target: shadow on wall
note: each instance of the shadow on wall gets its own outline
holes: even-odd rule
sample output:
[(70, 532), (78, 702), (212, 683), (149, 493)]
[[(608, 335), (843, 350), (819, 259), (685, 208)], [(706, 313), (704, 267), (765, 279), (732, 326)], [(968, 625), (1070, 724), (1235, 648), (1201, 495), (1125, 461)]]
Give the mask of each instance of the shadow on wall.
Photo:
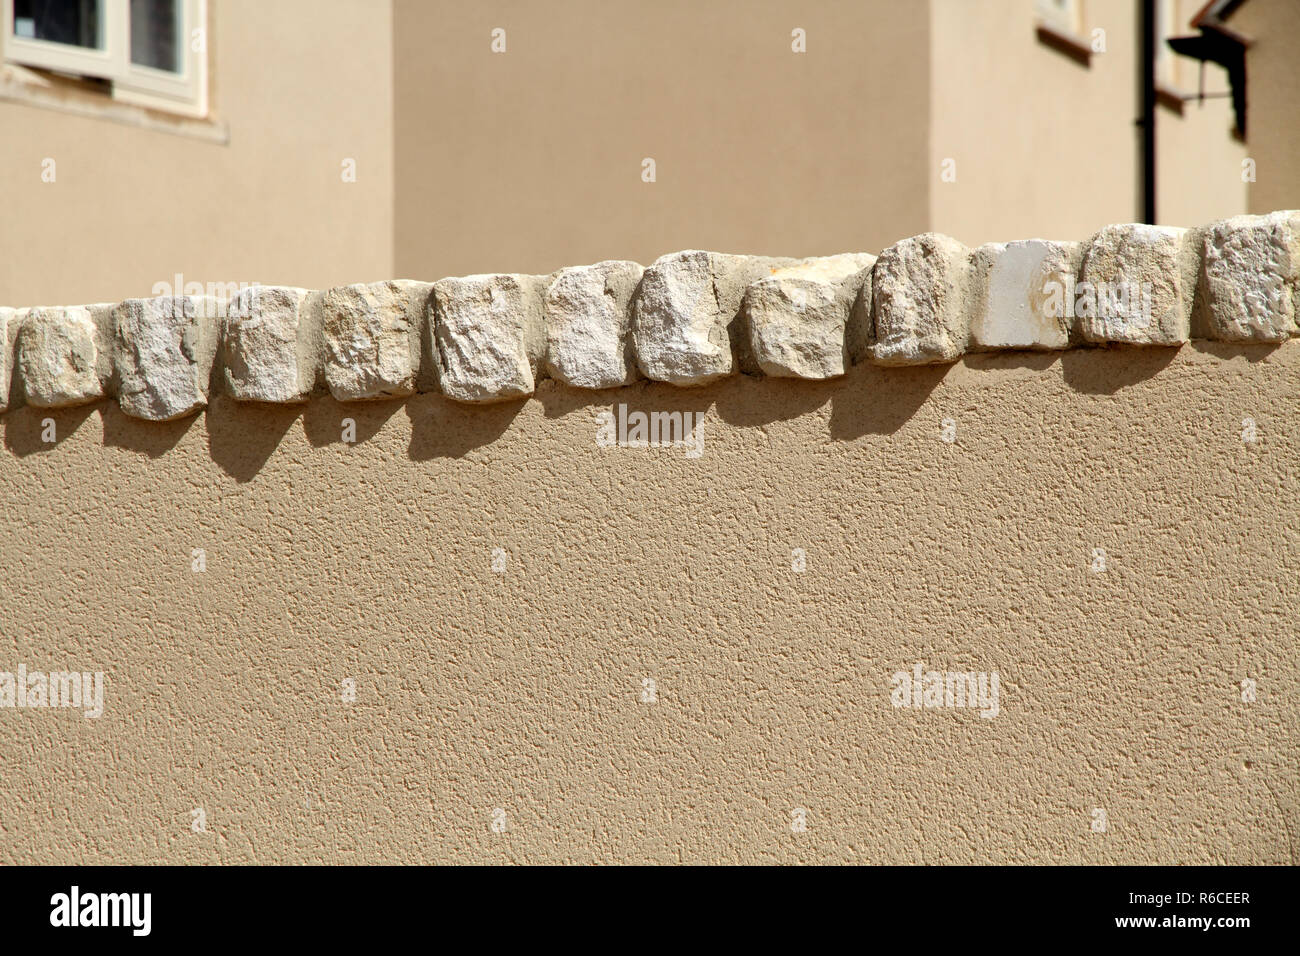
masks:
[[(0, 417), (4, 425), (4, 446), (7, 451), (19, 457), (55, 450), (60, 442), (75, 434), (84, 422), (95, 409), (95, 404), (55, 409), (48, 409), (25, 406), (10, 409)], [(110, 405), (113, 413), (123, 417), (115, 402), (101, 402), (106, 410)], [(56, 439), (53, 443), (47, 440), (47, 423), (52, 423)]]
[(965, 357), (967, 367), (977, 371), (998, 371), (1020, 368), (1041, 372), (1051, 368), (1059, 362), (1061, 375), (1065, 383), (1077, 393), (1092, 395), (1111, 395), (1126, 387), (1138, 384), (1153, 377), (1172, 362), (1179, 352), (1178, 348), (1148, 348), (1112, 348), (1073, 349), (1061, 352), (1020, 352), (1008, 351), (971, 354)]
[(209, 450), (214, 461), (239, 482), (254, 478), (298, 417), (302, 418), (303, 433), (311, 446), (317, 448), (345, 442), (359, 446), (373, 438), (400, 409), (404, 409), (412, 426), (408, 455), (414, 462), (440, 458), (459, 458), (475, 448), (488, 445), (502, 434), (525, 405), (525, 400), (484, 406), (462, 405), (436, 394), (418, 394), (408, 398), (384, 401), (341, 403), (328, 396), (315, 397), (303, 406), (278, 406), (236, 402), (225, 395), (216, 399), (208, 411)]
[[(549, 420), (625, 403), (630, 412), (704, 412), (713, 407), (723, 422), (738, 428), (759, 427), (813, 413), (830, 403), (829, 429), (832, 440), (845, 441), (868, 435), (892, 435), (917, 412), (952, 368), (949, 364), (885, 368), (862, 362), (840, 379), (822, 382), (737, 375), (701, 388), (682, 388), (646, 381), (613, 390), (579, 390), (549, 380), (539, 383), (535, 397)], [(486, 405), (461, 404), (434, 393), (387, 401), (341, 403), (328, 396), (316, 396), (301, 406), (240, 403), (225, 395), (215, 394), (206, 412), (207, 443), (212, 460), (239, 483), (254, 479), (300, 417), (307, 442), (316, 448), (343, 442), (345, 428), (353, 444), (362, 444), (374, 437), (400, 408), (412, 425), (408, 456), (414, 461), (461, 457), (500, 438), (526, 406), (527, 399)], [(75, 434), (94, 410), (100, 411), (104, 444), (156, 458), (173, 449), (196, 423), (197, 415), (170, 422), (152, 422), (126, 416), (111, 398), (95, 404), (54, 410), (23, 406), (2, 414), (5, 450), (18, 457), (49, 452)], [(1152, 378), (1176, 359), (1178, 348), (1075, 348), (1061, 352), (996, 352), (967, 354), (960, 362), (975, 373), (1020, 368), (1046, 373), (1059, 363), (1062, 381), (1076, 393), (1107, 396)], [(1224, 360), (1242, 358), (1252, 363), (1266, 359), (1277, 345), (1234, 345), (1197, 341), (1191, 347)], [(49, 421), (53, 422), (56, 441), (47, 442)]]
[(740, 374), (700, 388), (679, 388), (643, 380), (630, 387), (600, 391), (576, 390), (551, 381), (540, 384), (537, 395), (548, 418), (558, 418), (580, 410), (624, 403), (630, 411), (703, 412), (713, 407), (724, 422), (737, 427), (759, 427), (805, 415), (831, 403), (830, 430), (834, 440), (850, 440), (866, 434), (891, 434), (908, 421), (952, 367), (948, 365), (884, 368), (864, 363), (852, 368), (843, 378), (827, 381), (811, 381), (792, 378), (776, 379)]

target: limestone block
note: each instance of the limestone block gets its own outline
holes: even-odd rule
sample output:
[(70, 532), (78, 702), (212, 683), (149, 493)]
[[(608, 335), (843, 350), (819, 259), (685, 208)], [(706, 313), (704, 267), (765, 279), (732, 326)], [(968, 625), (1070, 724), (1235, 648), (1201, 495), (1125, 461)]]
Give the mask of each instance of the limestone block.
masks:
[(969, 324), (966, 300), (972, 284), (969, 249), (955, 239), (936, 233), (927, 233), (900, 241), (882, 252), (873, 269), (872, 286), (873, 361), (883, 365), (915, 365), (955, 361), (968, 349)]
[(760, 370), (769, 376), (823, 379), (844, 375), (847, 363), (846, 331), (855, 301), (876, 259), (870, 254), (846, 254), (812, 259), (772, 271), (748, 286), (743, 307), (753, 357)]
[(534, 391), (539, 368), (547, 348), (543, 320), (543, 301), (550, 277), (512, 274), (486, 274), (438, 280), (433, 287), (434, 321), (433, 330), (442, 391), (446, 396), (461, 402), (488, 403), (528, 396)]
[(1297, 305), (1300, 300), (1300, 209), (1255, 216), (1240, 216), (1212, 224), (1203, 233), (1201, 284), (1206, 330), (1211, 339), (1233, 342), (1279, 342), (1300, 333)]
[(97, 354), (97, 375), (105, 396), (113, 394), (115, 378), (114, 350), (116, 314), (118, 303), (98, 303), (84, 306), (90, 314), (91, 320), (95, 330), (95, 338)]
[(21, 324), (18, 311), (8, 307), (0, 307), (0, 412), (6, 411), (10, 404), (10, 390), (15, 357), (17, 332)]
[(329, 290), (324, 294), (321, 305), (321, 330), (324, 347), (324, 377), (331, 394), (339, 401), (385, 399), (410, 395), (415, 391), (420, 329), (423, 323), (430, 285), (410, 280), (389, 280), (367, 284), (356, 284)]
[(987, 349), (1065, 349), (1070, 343), (1073, 324), (1073, 298), (1075, 282), (1083, 250), (1080, 243), (1032, 239), (1002, 243), (990, 243), (977, 248), (972, 255), (971, 347)]
[[(684, 386), (703, 385), (734, 373), (739, 366), (731, 342), (747, 286), (776, 268), (791, 265), (796, 260), (724, 254), (690, 250), (663, 256), (645, 271), (632, 314), (632, 334), (638, 365), (648, 378)], [(740, 344), (747, 350), (749, 345), (747, 335)]]
[(100, 335), (91, 309), (84, 306), (38, 307), (28, 310), (17, 338), (18, 366), (25, 398), (32, 406), (50, 408), (83, 404), (103, 397), (104, 390), (100, 375)]
[(222, 327), (221, 345), (222, 375), (228, 392), (237, 400), (282, 403), (306, 401), (314, 385), (315, 370), (302, 340), (304, 304), (309, 294), (306, 289), (272, 286), (252, 286), (239, 292), (231, 299)]
[(630, 303), (645, 270), (639, 264), (627, 261), (606, 261), (592, 265), (562, 269), (546, 291), (544, 299), (544, 321), (546, 333), (546, 368), (550, 376), (570, 386), (591, 389), (611, 388), (630, 384), (639, 377), (630, 334)]
[(208, 384), (216, 348), (216, 317), (219, 311), (215, 299), (191, 296), (176, 297), (165, 296), (147, 299), (130, 299), (118, 304), (114, 314), (114, 361), (119, 381), (119, 402), (125, 414), (150, 420), (163, 421), (182, 417), (204, 408), (207, 404)]
[(1179, 345), (1189, 339), (1195, 268), (1188, 274), (1189, 249), (1184, 241), (1187, 229), (1139, 224), (1123, 224), (1104, 227), (1091, 240), (1083, 256), (1076, 293), (1075, 307), (1078, 329), (1087, 341), (1148, 345)]

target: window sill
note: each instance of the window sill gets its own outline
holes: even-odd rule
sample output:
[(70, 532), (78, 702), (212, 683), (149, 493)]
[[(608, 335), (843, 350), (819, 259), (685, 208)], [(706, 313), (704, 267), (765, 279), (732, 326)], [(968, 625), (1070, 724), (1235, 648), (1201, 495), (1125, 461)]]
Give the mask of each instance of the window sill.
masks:
[(9, 63), (0, 65), (0, 102), (13, 102), (75, 115), (106, 120), (138, 128), (184, 136), (221, 145), (229, 145), (230, 136), (228, 124), (215, 118), (195, 118), (116, 100), (98, 84)]
[(1157, 81), (1155, 85), (1156, 100), (1158, 104), (1181, 116), (1184, 112), (1187, 95), (1175, 87)]
[(1036, 26), (1037, 39), (1045, 45), (1066, 55), (1084, 67), (1090, 67), (1092, 52), (1091, 46), (1081, 38), (1071, 33), (1060, 30), (1040, 21)]

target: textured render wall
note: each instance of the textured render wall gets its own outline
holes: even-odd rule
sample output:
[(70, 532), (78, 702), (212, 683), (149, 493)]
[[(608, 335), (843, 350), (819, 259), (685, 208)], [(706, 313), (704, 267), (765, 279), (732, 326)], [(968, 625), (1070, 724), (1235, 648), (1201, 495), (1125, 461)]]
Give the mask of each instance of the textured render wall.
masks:
[[(157, 282), (173, 283), (177, 274), (198, 283), (280, 282), (321, 285), (385, 277), (393, 270), (392, 15), (387, 3), (349, 0), (324, 4), (311, 0), (221, 0), (209, 4), (212, 111), (229, 130), (228, 145), (0, 100), (0, 202), (8, 237), (0, 261), (0, 301), (9, 306), (150, 295)], [(341, 162), (356, 159), (356, 182), (342, 182)], [(56, 182), (42, 182), (43, 159), (55, 160)]]
[[(3, 708), (2, 861), (444, 860), (1294, 862), (1300, 756), (1296, 740), (1297, 387), (1294, 213), (1179, 234), (1115, 227), (1078, 249), (1080, 281), (1116, 263), (1135, 278), (1162, 252), (1196, 260), (1142, 333), (1180, 343), (1179, 316), (1195, 315), (1203, 334), (1175, 346), (973, 351), (964, 328), (1052, 331), (1023, 319), (1034, 290), (1008, 294), (1004, 279), (1021, 246), (968, 255), (943, 237), (916, 237), (883, 251), (870, 270), (801, 267), (692, 253), (654, 263), (628, 302), (636, 367), (692, 369), (707, 385), (648, 381), (597, 391), (540, 378), (533, 400), (454, 401), (443, 379), (406, 398), (340, 402), (323, 393), (302, 404), (235, 401), (219, 374), (205, 415), (148, 422), (132, 399), (46, 409), (16, 401), (0, 421), (2, 668), (104, 670), (108, 679), (102, 718), (67, 709)], [(850, 352), (854, 313), (870, 286), (866, 358), (827, 380), (711, 373), (712, 349), (672, 350), (674, 322), (784, 316), (784, 329), (836, 327)], [(465, 336), (528, 328), (527, 277), (497, 277), (494, 297), (476, 279), (432, 285), (435, 335), (447, 332), (465, 301), (484, 303)], [(891, 676), (913, 668), (998, 673), (999, 711), (891, 706)], [(634, 410), (702, 413), (699, 449), (601, 447), (597, 414), (621, 403)], [(1070, 326), (1069, 334), (1136, 341), (1138, 314)], [(818, 295), (828, 273), (861, 285), (857, 298)], [(332, 292), (321, 319), (326, 335), (355, 300)], [(836, 354), (805, 347), (802, 375), (820, 374)], [(706, 264), (712, 305), (685, 294)], [(130, 326), (153, 312), (130, 304), (108, 314)], [(542, 297), (547, 339), (559, 298), (553, 282)], [(573, 368), (548, 341), (538, 367)], [(339, 440), (350, 417), (357, 442)]]

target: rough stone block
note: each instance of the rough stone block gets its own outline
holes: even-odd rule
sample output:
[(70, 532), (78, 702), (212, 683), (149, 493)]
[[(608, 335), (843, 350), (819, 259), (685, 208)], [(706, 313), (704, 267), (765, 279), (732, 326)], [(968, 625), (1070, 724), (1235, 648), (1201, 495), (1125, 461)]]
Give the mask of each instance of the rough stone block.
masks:
[(166, 297), (130, 299), (119, 304), (115, 310), (114, 359), (119, 381), (119, 402), (123, 411), (133, 417), (161, 421), (179, 418), (200, 410), (207, 405), (208, 383), (216, 348), (216, 301), (205, 297)]
[(97, 353), (97, 374), (105, 396), (112, 394), (115, 380), (114, 351), (116, 313), (119, 303), (98, 303), (84, 306), (90, 314), (95, 330)]
[(18, 368), (26, 401), (36, 407), (51, 408), (83, 404), (102, 398), (105, 390), (100, 375), (100, 350), (102, 339), (91, 309), (84, 306), (38, 307), (28, 310), (17, 337)]
[(969, 337), (968, 298), (971, 282), (969, 248), (954, 239), (937, 233), (928, 233), (902, 240), (881, 253), (872, 272), (872, 360), (881, 365), (914, 365), (953, 362), (966, 352)]
[[(732, 345), (743, 297), (750, 284), (775, 269), (793, 264), (797, 260), (733, 255), (690, 250), (663, 256), (645, 271), (632, 314), (632, 334), (638, 365), (648, 378), (683, 386), (703, 385), (734, 373), (739, 366)], [(747, 336), (740, 344), (748, 350)]]
[(1032, 239), (1003, 243), (990, 243), (977, 248), (972, 255), (971, 312), (971, 347), (987, 349), (1064, 349), (1070, 344), (1073, 325), (1073, 295), (1082, 253), (1081, 243)]
[(0, 307), (0, 412), (6, 411), (10, 405), (10, 393), (12, 381), (12, 374), (15, 362), (17, 333), (20, 326), (19, 311), (8, 307)]
[(431, 285), (406, 279), (368, 283), (330, 289), (324, 294), (321, 305), (321, 328), (324, 347), (324, 378), (333, 397), (340, 401), (386, 399), (414, 394), (416, 386), (416, 358), (419, 354), (419, 338)]
[(1169, 346), (1188, 342), (1196, 266), (1189, 266), (1189, 259), (1196, 258), (1184, 241), (1187, 229), (1139, 224), (1121, 224), (1104, 227), (1091, 240), (1083, 256), (1076, 293), (1075, 311), (1079, 330), (1087, 341)]
[(305, 402), (314, 385), (315, 370), (302, 336), (304, 305), (309, 294), (304, 288), (254, 286), (243, 290), (231, 298), (223, 325), (221, 341), (222, 374), (227, 390), (236, 400), (275, 403)]
[(630, 332), (630, 303), (644, 272), (642, 265), (628, 261), (605, 261), (593, 265), (562, 269), (549, 287), (544, 296), (544, 320), (547, 340), (546, 367), (549, 375), (559, 381), (578, 388), (601, 389), (628, 385), (639, 377)]
[(434, 322), (433, 330), (442, 391), (449, 397), (461, 402), (490, 403), (532, 395), (546, 346), (542, 304), (550, 277), (529, 275), (489, 274), (440, 279), (433, 286)]
[(759, 369), (769, 376), (825, 379), (845, 374), (848, 358), (846, 335), (852, 309), (876, 259), (870, 254), (845, 254), (806, 260), (798, 264), (774, 270), (748, 286), (743, 307), (752, 355)]
[(1278, 342), (1299, 334), (1300, 278), (1300, 209), (1255, 216), (1240, 216), (1212, 224), (1203, 231), (1201, 287), (1206, 333), (1215, 340), (1234, 342)]

